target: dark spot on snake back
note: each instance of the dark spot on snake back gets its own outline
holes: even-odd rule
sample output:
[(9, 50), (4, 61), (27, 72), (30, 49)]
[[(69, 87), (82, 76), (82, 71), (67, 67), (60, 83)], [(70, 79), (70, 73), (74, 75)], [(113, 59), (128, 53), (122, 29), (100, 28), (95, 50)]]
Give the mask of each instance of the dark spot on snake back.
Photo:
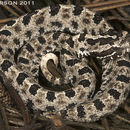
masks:
[(47, 94), (46, 98), (47, 100), (52, 102), (56, 99), (55, 94), (56, 93), (52, 91), (48, 91)]
[(122, 66), (130, 68), (130, 62), (125, 60), (120, 60), (116, 63), (118, 63), (118, 66)]
[(36, 20), (36, 25), (41, 24), (43, 24), (44, 20), (44, 17), (42, 16), (40, 17)]
[(29, 24), (30, 21), (32, 16), (38, 12), (39, 11), (35, 11), (32, 13), (27, 14), (23, 17), (23, 21), (22, 22), (25, 26)]
[(50, 6), (50, 12), (48, 12), (52, 15), (50, 16), (54, 16), (57, 15), (60, 9), (60, 6), (58, 5), (54, 6)]
[(98, 24), (102, 21), (102, 17), (97, 13), (96, 12), (93, 19), (94, 23)]
[(58, 39), (61, 33), (62, 32), (54, 32), (53, 35), (53, 39), (56, 40)]
[(31, 87), (29, 88), (29, 92), (33, 95), (35, 96), (37, 94), (37, 90), (41, 87), (39, 85), (35, 84), (31, 85)]
[(70, 98), (75, 96), (75, 91), (71, 89), (65, 91), (65, 95)]
[(103, 102), (99, 99), (97, 99), (93, 101), (94, 105), (98, 110), (102, 111), (105, 106)]
[(21, 57), (19, 57), (18, 62), (21, 63), (25, 64), (29, 64), (29, 60), (25, 58)]
[(25, 34), (26, 37), (31, 38), (32, 32), (28, 30)]
[(20, 43), (19, 39), (15, 38), (14, 37), (13, 42), (17, 45), (21, 44)]
[(86, 34), (85, 33), (81, 33), (78, 39), (79, 43), (80, 42), (85, 40), (85, 36)]
[(86, 73), (92, 73), (92, 70), (91, 69), (87, 67), (83, 67), (83, 68), (78, 70), (78, 74), (81, 75), (85, 74)]
[(39, 43), (44, 44), (46, 41), (44, 37), (41, 36), (39, 37), (38, 38)]
[(78, 27), (78, 23), (76, 21), (72, 21), (72, 25), (74, 29), (77, 29)]
[(72, 55), (70, 52), (71, 51), (66, 50), (68, 49), (62, 48), (61, 53), (63, 56), (65, 54), (73, 56)]
[(89, 87), (91, 83), (90, 82), (89, 80), (85, 79), (83, 81), (82, 79), (79, 83), (79, 85), (82, 85), (85, 89), (85, 87)]
[(8, 25), (6, 26), (11, 26), (17, 22), (14, 20), (12, 20), (6, 23)]
[(51, 22), (52, 26), (55, 26), (59, 28), (63, 26), (62, 25), (60, 22), (56, 21), (57, 22)]
[(26, 44), (26, 49), (31, 53), (35, 52), (34, 51), (34, 48), (29, 44)]
[(117, 80), (125, 83), (129, 83), (130, 81), (130, 77), (126, 77), (125, 75), (118, 75)]
[(83, 7), (79, 6), (75, 6), (73, 12), (74, 15), (80, 15), (82, 13), (83, 9)]
[(0, 35), (11, 36), (11, 32), (8, 30), (2, 30), (1, 32), (0, 30)]
[(83, 106), (81, 106), (81, 105), (77, 107), (78, 116), (79, 118), (83, 118), (85, 115), (86, 114)]
[(74, 66), (75, 64), (80, 62), (80, 60), (76, 59), (70, 59), (72, 60), (67, 60), (66, 63), (68, 66)]
[(75, 47), (74, 46), (74, 42), (71, 36), (70, 38), (66, 40), (66, 41), (71, 48)]
[(120, 94), (117, 90), (113, 89), (111, 89), (107, 92), (116, 99), (119, 99), (120, 95)]
[(27, 74), (23, 73), (19, 73), (19, 74), (16, 80), (19, 85), (22, 85), (24, 80), (28, 77), (29, 77)]
[(47, 111), (51, 112), (55, 111), (55, 110), (54, 106), (48, 106), (46, 107)]
[(39, 30), (40, 34), (43, 34), (44, 32), (44, 28), (42, 26)]
[(3, 71), (8, 71), (8, 70), (13, 64), (8, 60), (4, 60), (4, 61), (1, 65)]

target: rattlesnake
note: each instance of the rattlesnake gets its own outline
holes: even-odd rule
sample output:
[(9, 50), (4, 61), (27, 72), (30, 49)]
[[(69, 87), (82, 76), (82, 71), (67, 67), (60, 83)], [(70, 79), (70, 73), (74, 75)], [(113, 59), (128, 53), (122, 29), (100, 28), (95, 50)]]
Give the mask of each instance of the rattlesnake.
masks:
[[(47, 7), (22, 16), (9, 22), (0, 29), (0, 70), (4, 73), (6, 77), (12, 80), (12, 85), (18, 93), (26, 105), (33, 110), (39, 110), (42, 115), (49, 118), (53, 114), (59, 114), (63, 116), (68, 120), (72, 120), (82, 122), (88, 122), (97, 120), (104, 115), (109, 114), (116, 110), (119, 105), (125, 100), (129, 92), (130, 82), (130, 75), (129, 42), (130, 44), (129, 35), (124, 31), (121, 33), (115, 31), (100, 15), (89, 10), (84, 7), (77, 7), (73, 5), (58, 5), (56, 6)], [(95, 95), (93, 95), (95, 88), (96, 80), (94, 72), (88, 65), (87, 56), (91, 56), (101, 60), (102, 64), (102, 81), (100, 89)], [(40, 85), (38, 81), (39, 67), (41, 68), (44, 75), (52, 87), (61, 87), (68, 84), (73, 86), (72, 88), (62, 91), (55, 91), (47, 89)], [(63, 72), (63, 78), (55, 78), (47, 69), (46, 64), (48, 59), (52, 59), (56, 65), (60, 63), (61, 68)], [(56, 52), (59, 52), (59, 58), (57, 57)]]

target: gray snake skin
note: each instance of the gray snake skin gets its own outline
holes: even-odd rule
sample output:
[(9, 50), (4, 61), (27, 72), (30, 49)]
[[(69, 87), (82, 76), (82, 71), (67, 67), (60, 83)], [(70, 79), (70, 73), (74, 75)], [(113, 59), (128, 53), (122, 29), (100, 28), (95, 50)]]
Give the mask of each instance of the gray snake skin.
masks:
[[(84, 7), (78, 7), (71, 5), (58, 5), (54, 7), (47, 7), (22, 16), (9, 22), (0, 29), (0, 69), (6, 77), (12, 80), (12, 85), (24, 102), (30, 109), (39, 110), (42, 115), (48, 118), (53, 114), (58, 114), (64, 116), (65, 119), (81, 122), (90, 122), (98, 120), (101, 117), (107, 114), (113, 113), (126, 98), (129, 92), (130, 86), (130, 45), (129, 34), (124, 31), (120, 33), (115, 31), (99, 14), (92, 12)], [(85, 56), (93, 56), (102, 61), (102, 81), (100, 89), (93, 97), (96, 81), (95, 74), (92, 69), (88, 66), (88, 62)], [(39, 84), (38, 77), (39, 67), (40, 67), (46, 79), (53, 87), (61, 87), (70, 83), (73, 87), (67, 90), (61, 91), (53, 91), (45, 88)], [(63, 77), (59, 78), (53, 76), (48, 70), (46, 66), (48, 59), (52, 59), (57, 67), (59, 63), (63, 72)], [(55, 54), (59, 51), (59, 59)]]

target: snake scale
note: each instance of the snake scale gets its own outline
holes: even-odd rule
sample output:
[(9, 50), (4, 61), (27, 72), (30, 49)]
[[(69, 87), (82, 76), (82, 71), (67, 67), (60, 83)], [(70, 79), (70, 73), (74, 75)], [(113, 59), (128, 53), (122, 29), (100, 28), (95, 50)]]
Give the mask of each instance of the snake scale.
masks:
[[(53, 114), (57, 114), (62, 115), (65, 119), (82, 122), (90, 122), (98, 120), (99, 118), (116, 110), (121, 103), (125, 100), (128, 95), (130, 87), (130, 52), (129, 48), (130, 40), (129, 41), (130, 35), (125, 31), (120, 33), (115, 31), (99, 14), (91, 11), (83, 7), (71, 5), (59, 5), (55, 6), (50, 6), (33, 12), (12, 20), (5, 25), (0, 30), (0, 70), (7, 78), (11, 79), (12, 85), (24, 102), (30, 109), (39, 110), (41, 114), (48, 118)], [(99, 91), (93, 96), (95, 89), (96, 80), (94, 71), (88, 66), (87, 56), (91, 56), (101, 60), (102, 66), (102, 82)], [(47, 89), (39, 84), (38, 78), (39, 66), (41, 69), (43, 74), (52, 87), (61, 87), (68, 84), (72, 85), (72, 88), (62, 91), (54, 91)], [(63, 71), (63, 77), (54, 77), (48, 70), (46, 64), (49, 59), (52, 59), (57, 67), (60, 61), (61, 70)], [(59, 52), (59, 57), (57, 57), (56, 52)]]

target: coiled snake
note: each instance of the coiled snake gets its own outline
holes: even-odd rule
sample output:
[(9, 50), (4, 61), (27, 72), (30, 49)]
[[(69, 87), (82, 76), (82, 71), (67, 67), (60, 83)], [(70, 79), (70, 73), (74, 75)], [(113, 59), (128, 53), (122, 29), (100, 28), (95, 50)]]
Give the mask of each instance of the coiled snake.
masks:
[[(116, 110), (119, 105), (125, 100), (129, 92), (130, 86), (130, 61), (129, 52), (130, 54), (129, 45), (130, 42), (128, 33), (124, 31), (121, 33), (117, 32), (111, 27), (108, 24), (99, 14), (92, 12), (84, 7), (78, 7), (71, 5), (58, 5), (54, 7), (47, 7), (40, 10), (37, 10), (32, 13), (22, 16), (9, 22), (0, 29), (0, 70), (4, 73), (6, 77), (12, 80), (12, 85), (18, 93), (24, 102), (28, 107), (41, 112), (44, 116), (48, 117), (52, 114), (61, 114), (68, 120), (72, 120), (82, 122), (86, 122), (98, 120), (102, 116), (109, 114)], [(95, 89), (96, 80), (93, 70), (88, 65), (86, 58), (86, 56), (93, 56), (102, 61), (102, 81), (100, 89), (94, 96), (92, 96)], [(38, 84), (38, 78), (39, 66), (40, 66), (45, 77), (54, 87), (61, 86), (61, 87), (67, 84), (71, 84), (73, 87), (67, 90), (61, 91), (51, 91)], [(47, 70), (46, 65), (48, 59), (52, 59), (56, 65), (59, 64), (55, 52), (59, 52), (60, 65), (63, 72), (63, 78), (56, 78)]]

